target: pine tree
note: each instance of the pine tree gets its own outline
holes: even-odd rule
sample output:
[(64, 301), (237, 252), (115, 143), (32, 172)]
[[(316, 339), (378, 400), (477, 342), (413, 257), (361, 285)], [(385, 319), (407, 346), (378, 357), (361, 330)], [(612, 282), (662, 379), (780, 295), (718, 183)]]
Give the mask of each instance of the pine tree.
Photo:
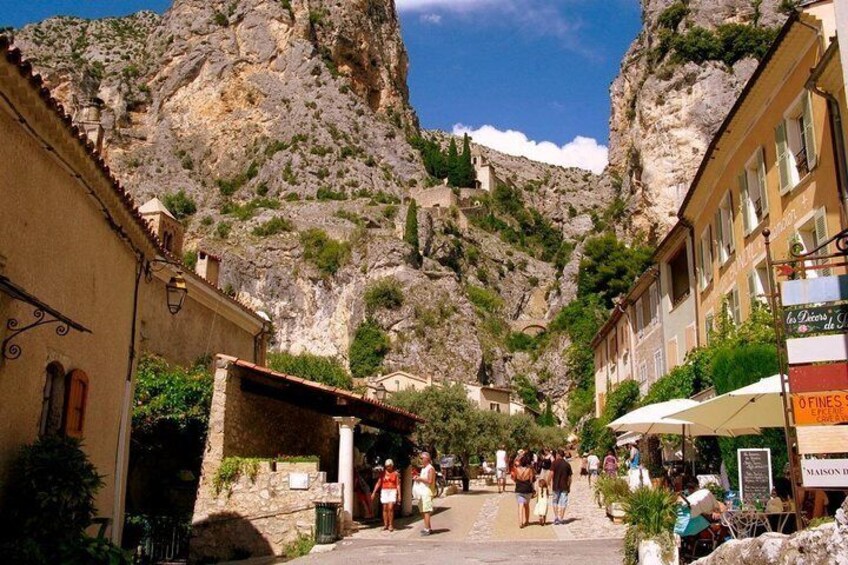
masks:
[(447, 173), (449, 184), (455, 187), (459, 187), (461, 178), (461, 164), (456, 143), (455, 138), (451, 138), (449, 146), (447, 161)]
[(419, 244), (418, 224), (417, 213), (417, 204), (415, 200), (411, 200), (407, 213), (404, 236), (404, 241), (412, 247), (410, 258), (412, 264), (417, 267), (421, 265), (421, 258)]

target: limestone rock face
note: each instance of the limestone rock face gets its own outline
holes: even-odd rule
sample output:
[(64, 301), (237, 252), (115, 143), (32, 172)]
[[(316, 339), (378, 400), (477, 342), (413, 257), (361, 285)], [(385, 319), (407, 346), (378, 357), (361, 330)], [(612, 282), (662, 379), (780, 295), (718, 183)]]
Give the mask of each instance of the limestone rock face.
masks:
[[(337, 357), (346, 363), (356, 328), (370, 316), (386, 333), (393, 344), (381, 370), (405, 370), (443, 380), (508, 384), (519, 374), (539, 383), (541, 388), (559, 398), (572, 386), (563, 358), (567, 343), (560, 337), (538, 356), (510, 352), (505, 344), (513, 320), (551, 318), (572, 296), (582, 240), (592, 233), (615, 192), (609, 179), (581, 170), (550, 166), (480, 148), (502, 181), (519, 189), (523, 202), (551, 223), (576, 248), (563, 272), (492, 233), (476, 228), (460, 210), (422, 209), (418, 214), (423, 266), (410, 264), (411, 247), (402, 240), (410, 192), (437, 182), (426, 174), (419, 154), (406, 139), (421, 132), (447, 141), (446, 134), (420, 131), (408, 98), (406, 57), (393, 0), (238, 0), (179, 0), (162, 16), (147, 12), (124, 18), (89, 21), (58, 17), (15, 31), (15, 42), (67, 108), (72, 110), (93, 96), (103, 100), (104, 152), (110, 167), (139, 202), (182, 191), (197, 204), (197, 213), (185, 218), (187, 250), (203, 249), (222, 257), (221, 287), (272, 318), (275, 332), (272, 349)], [(322, 272), (306, 253), (302, 234), (315, 229), (350, 247), (335, 273)], [(363, 296), (374, 283), (393, 277), (404, 293), (403, 305), (395, 310), (368, 311)], [(470, 287), (483, 288), (498, 298), (497, 312), (485, 313), (469, 299)], [(264, 234), (256, 229), (275, 219), (282, 223), (277, 233)]]
[[(670, 53), (658, 60), (656, 55), (663, 30), (659, 22), (660, 15), (678, 0), (642, 0), (643, 29), (624, 57), (620, 73), (611, 86), (610, 151), (610, 170), (619, 180), (630, 197), (632, 216), (626, 231), (647, 233), (660, 238), (674, 222), (677, 210), (691, 183), (713, 135), (721, 124), (758, 64), (755, 59), (743, 59), (730, 68), (722, 62), (707, 61), (702, 64), (676, 62)], [(697, 25), (710, 30), (723, 23), (754, 24), (765, 27), (778, 27), (786, 18), (778, 10), (779, 0), (764, 0), (756, 11), (751, 0), (691, 0), (686, 3), (689, 12), (677, 28), (680, 34)]]

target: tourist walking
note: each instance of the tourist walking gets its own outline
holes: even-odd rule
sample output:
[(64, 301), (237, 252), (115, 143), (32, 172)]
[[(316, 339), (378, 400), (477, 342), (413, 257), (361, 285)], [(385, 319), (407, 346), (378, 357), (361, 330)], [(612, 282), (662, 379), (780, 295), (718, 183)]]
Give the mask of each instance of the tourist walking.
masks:
[(530, 512), (529, 505), (534, 493), (533, 484), (535, 480), (535, 475), (532, 465), (532, 454), (528, 452), (523, 455), (520, 459), (518, 465), (513, 471), (513, 477), (515, 484), (515, 490), (518, 507), (519, 527), (524, 528), (529, 522)]
[(395, 469), (392, 459), (387, 459), (384, 464), (384, 469), (372, 492), (372, 499), (376, 499), (377, 492), (380, 491), (380, 500), (382, 507), (384, 531), (394, 532), (394, 516), (395, 506), (401, 503), (401, 495), (400, 478), (399, 473)]
[(641, 486), (642, 486), (641, 461), (641, 455), (636, 443), (634, 441), (631, 445), (627, 461), (628, 465), (628, 481), (631, 490), (635, 490)]
[(502, 493), (506, 491), (506, 479), (509, 468), (505, 446), (502, 445), (496, 452), (496, 480), (498, 488), (498, 493)]
[(550, 470), (552, 465), (553, 459), (551, 452), (548, 450), (543, 450), (541, 462), (540, 467), (540, 478), (546, 481), (550, 481)]
[(539, 518), (539, 525), (542, 526), (546, 525), (549, 499), (549, 491), (548, 484), (544, 478), (538, 480), (538, 496), (534, 511), (534, 515)]
[(432, 463), (430, 454), (426, 452), (422, 452), (420, 456), (422, 467), (418, 475), (413, 478), (415, 494), (419, 499), (419, 509), (423, 516), (424, 524), (424, 528), (421, 532), (421, 535), (426, 536), (430, 535), (432, 531), (431, 526), (431, 515), (433, 511), (433, 498), (435, 487), (436, 474)]
[(600, 470), (600, 461), (597, 455), (594, 454), (594, 452), (590, 452), (586, 460), (588, 473), (588, 482), (591, 487), (593, 479), (597, 480)]
[(551, 486), (553, 493), (552, 503), (554, 514), (554, 525), (564, 524), (564, 515), (567, 507), (572, 479), (573, 471), (570, 463), (566, 460), (564, 451), (561, 449), (556, 452), (555, 460), (552, 465), (552, 475)]
[(613, 450), (609, 449), (604, 459), (603, 464), (603, 469), (605, 473), (608, 477), (613, 477), (617, 476), (618, 472), (618, 460)]

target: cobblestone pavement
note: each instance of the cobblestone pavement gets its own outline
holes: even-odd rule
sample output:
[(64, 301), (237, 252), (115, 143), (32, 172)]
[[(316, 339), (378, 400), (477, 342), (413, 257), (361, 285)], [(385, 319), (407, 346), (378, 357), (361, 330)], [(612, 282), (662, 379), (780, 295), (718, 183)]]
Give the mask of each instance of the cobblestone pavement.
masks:
[(561, 563), (576, 562), (583, 557), (591, 559), (592, 565), (621, 564), (621, 541), (624, 535), (624, 526), (613, 524), (594, 500), (594, 495), (585, 478), (575, 474), (565, 525), (552, 526), (553, 513), (549, 510), (548, 525), (543, 527), (534, 523), (523, 529), (518, 528), (518, 514), (515, 496), (510, 486), (509, 492), (498, 494), (495, 487), (472, 487), (472, 492), (438, 499), (432, 521), (433, 535), (423, 538), (419, 535), (422, 527), (420, 515), (396, 520), (396, 532), (384, 532), (380, 526), (366, 527), (338, 544), (337, 549), (330, 553), (309, 556), (296, 562), (352, 565), (356, 563), (388, 563), (400, 559), (404, 561), (436, 561), (444, 563), (490, 563), (513, 562), (517, 558), (529, 558), (535, 563)]

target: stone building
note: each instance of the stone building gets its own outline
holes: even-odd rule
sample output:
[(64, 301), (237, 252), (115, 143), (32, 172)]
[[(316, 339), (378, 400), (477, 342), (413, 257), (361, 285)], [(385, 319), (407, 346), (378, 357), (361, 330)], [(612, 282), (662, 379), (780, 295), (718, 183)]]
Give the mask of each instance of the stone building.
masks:
[(367, 379), (367, 396), (370, 398), (377, 398), (379, 394), (389, 394), (400, 391), (409, 390), (419, 391), (433, 385), (432, 377), (416, 375), (403, 371), (395, 371), (385, 375), (381, 375)]
[(476, 176), (476, 189), (491, 193), (497, 185), (498, 180), (493, 166), (488, 161), (479, 148), (472, 149), (472, 163), (474, 167)]
[(105, 481), (95, 500), (97, 515), (111, 519), (110, 538), (117, 541), (121, 537), (135, 367), (140, 352), (155, 352), (176, 363), (190, 363), (208, 354), (225, 352), (262, 362), (265, 321), (196, 274), (185, 270), (174, 255), (167, 251), (97, 152), (94, 144), (72, 121), (5, 38), (0, 39), (0, 226), (0, 485), (20, 447), (50, 432), (83, 438), (84, 449)]
[[(422, 420), (415, 415), (354, 393), (306, 380), (277, 373), (249, 362), (226, 356), (217, 356), (210, 424), (192, 527), (191, 561), (232, 559), (235, 555), (252, 556), (279, 554), (284, 546), (302, 534), (309, 534), (315, 524), (315, 502), (341, 503), (344, 522), (350, 521), (356, 511), (354, 493), (355, 431), (365, 427), (409, 435)], [(226, 489), (216, 490), (216, 478), (222, 465), (233, 457), (257, 458), (261, 460), (254, 477), (245, 476)], [(411, 512), (412, 469), (403, 469), (403, 513)], [(279, 464), (271, 460), (282, 457), (289, 460), (316, 459), (313, 463)]]

